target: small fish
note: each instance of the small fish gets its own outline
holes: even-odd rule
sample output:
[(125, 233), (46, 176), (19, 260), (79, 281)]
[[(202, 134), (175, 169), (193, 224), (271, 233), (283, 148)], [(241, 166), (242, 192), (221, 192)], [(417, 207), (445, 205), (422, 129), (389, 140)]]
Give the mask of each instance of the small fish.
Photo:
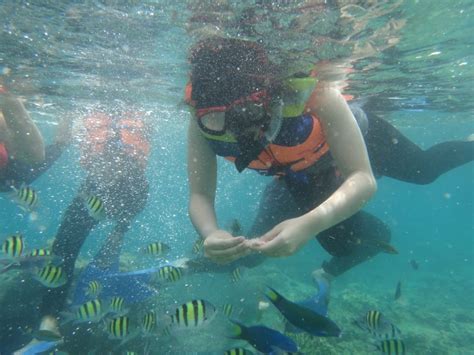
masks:
[(66, 322), (72, 321), (76, 324), (83, 323), (95, 323), (100, 321), (106, 313), (104, 305), (102, 301), (98, 299), (96, 299), (84, 303), (77, 307), (73, 313), (63, 312), (62, 313), (64, 319), (63, 323), (68, 323)]
[(121, 317), (114, 318), (109, 321), (107, 328), (108, 334), (109, 332), (109, 337), (113, 339), (124, 339), (130, 335), (130, 321), (128, 317), (126, 316), (119, 316)]
[(236, 283), (241, 280), (242, 276), (241, 271), (242, 270), (238, 267), (234, 269), (231, 274), (231, 281), (234, 283)]
[(38, 330), (32, 333), (33, 338), (39, 340), (39, 341), (54, 342), (62, 342), (64, 338), (60, 335), (52, 331), (48, 330)]
[(145, 333), (150, 334), (156, 327), (156, 315), (154, 311), (149, 311), (151, 312), (146, 313), (143, 318), (142, 321), (142, 328)]
[(194, 242), (193, 246), (192, 251), (193, 249), (193, 253), (198, 254), (200, 254), (202, 252), (204, 244), (204, 240), (203, 238), (199, 238)]
[(125, 355), (138, 355), (138, 353), (133, 351), (127, 351), (126, 350)]
[(238, 347), (240, 348), (235, 348), (225, 351), (225, 355), (253, 355), (254, 353), (244, 348), (242, 348)]
[(395, 293), (394, 298), (394, 300), (398, 300), (401, 296), (402, 293), (401, 288), (401, 282), (400, 280), (397, 284)]
[(321, 315), (313, 310), (292, 302), (286, 299), (272, 288), (268, 287), (268, 290), (265, 294), (266, 296), (281, 313), (286, 319), (290, 323), (297, 328), (316, 336), (334, 336), (339, 337), (341, 333), (340, 329), (333, 321), (326, 317)]
[(85, 205), (90, 216), (96, 220), (100, 220), (105, 218), (105, 206), (102, 200), (98, 197), (94, 195), (90, 196), (85, 199)]
[(384, 339), (386, 340), (381, 340), (379, 343), (375, 344), (376, 349), (380, 351), (385, 354), (394, 355), (404, 355), (406, 352), (406, 347), (404, 343), (401, 339)]
[(222, 313), (226, 316), (230, 318), (232, 316), (233, 312), (233, 308), (232, 304), (224, 304), (222, 307)]
[(67, 278), (62, 267), (49, 264), (37, 271), (33, 277), (38, 281), (45, 286), (49, 288), (55, 288), (63, 286), (67, 282)]
[(237, 219), (233, 219), (231, 224), (230, 227), (230, 231), (233, 236), (238, 236), (242, 235), (242, 227), (240, 223)]
[(111, 298), (109, 306), (109, 311), (113, 313), (119, 314), (123, 314), (125, 312), (124, 307), (124, 305), (125, 301), (123, 297), (115, 296)]
[(177, 308), (175, 312), (171, 317), (171, 324), (178, 328), (193, 328), (201, 326), (210, 322), (214, 317), (216, 310), (214, 306), (210, 303), (204, 300), (194, 300), (186, 303)]
[(182, 270), (181, 268), (169, 265), (167, 265), (162, 267), (158, 270), (158, 274), (161, 279), (164, 280), (171, 282), (175, 282), (181, 279), (182, 275)]
[(28, 252), (28, 256), (33, 257), (40, 257), (51, 256), (53, 255), (51, 251), (51, 250), (43, 248), (35, 248), (37, 249), (33, 249), (29, 254)]
[(411, 258), (410, 263), (411, 267), (415, 270), (418, 270), (419, 268), (419, 264), (416, 260), (412, 259)]
[(281, 353), (281, 351), (292, 352), (297, 352), (298, 350), (296, 343), (291, 339), (277, 331), (264, 326), (252, 326), (248, 327), (236, 321), (232, 320), (231, 321), (234, 325), (234, 336), (231, 338), (245, 340), (257, 350), (265, 354), (272, 353)]
[(368, 331), (372, 335), (378, 338), (385, 339), (397, 338), (401, 335), (401, 331), (394, 325), (384, 317), (380, 311), (374, 310), (369, 310), (364, 316), (354, 322), (357, 326), (363, 330)]
[(167, 244), (160, 242), (156, 242), (149, 244), (145, 249), (145, 253), (151, 255), (158, 255), (158, 256), (162, 255), (170, 249), (170, 248)]
[(170, 326), (167, 326), (163, 328), (163, 335), (166, 336), (171, 336), (171, 331)]
[(101, 283), (95, 280), (88, 282), (88, 286), (86, 292), (87, 295), (93, 298), (97, 298), (97, 296), (101, 293), (102, 289), (102, 287)]
[(30, 211), (34, 209), (37, 205), (39, 201), (39, 198), (37, 192), (32, 188), (28, 186), (24, 186), (17, 190), (16, 191), (16, 199), (19, 205), (23, 208)]
[(21, 256), (24, 250), (24, 245), (23, 238), (21, 234), (17, 234), (9, 237), (2, 243), (2, 245), (1, 249), (3, 253), (4, 254), (11, 258), (16, 258)]

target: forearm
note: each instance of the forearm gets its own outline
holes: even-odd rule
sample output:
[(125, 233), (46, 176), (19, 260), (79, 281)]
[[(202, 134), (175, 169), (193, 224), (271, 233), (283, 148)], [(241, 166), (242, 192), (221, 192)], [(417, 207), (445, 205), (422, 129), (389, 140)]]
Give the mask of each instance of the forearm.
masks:
[(8, 143), (11, 153), (16, 156), (17, 159), (22, 160), (28, 163), (37, 163), (44, 160), (45, 152), (44, 143), (41, 134), (31, 119), (23, 105), (19, 100), (9, 94), (3, 101), (2, 112), (8, 127), (9, 134), (8, 139)]
[(189, 206), (189, 211), (191, 220), (194, 226), (200, 235), (205, 238), (212, 233), (218, 229), (217, 220), (214, 207), (213, 201), (207, 196), (197, 193), (191, 195)]
[(361, 209), (375, 193), (377, 189), (376, 181), (374, 177), (371, 173), (363, 172), (356, 172), (348, 177), (342, 185), (325, 201), (314, 209), (309, 212), (302, 217), (310, 230), (310, 234), (314, 236), (348, 218)]

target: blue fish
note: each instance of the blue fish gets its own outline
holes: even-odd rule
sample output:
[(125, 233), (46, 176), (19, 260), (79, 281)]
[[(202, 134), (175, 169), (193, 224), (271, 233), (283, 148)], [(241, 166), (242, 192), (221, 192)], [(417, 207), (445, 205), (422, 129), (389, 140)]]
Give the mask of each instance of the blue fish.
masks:
[(248, 327), (234, 320), (230, 320), (234, 325), (234, 330), (235, 334), (234, 339), (241, 339), (246, 341), (259, 351), (266, 354), (278, 354), (282, 352), (297, 352), (298, 350), (297, 344), (291, 339), (277, 331), (261, 325)]
[(269, 289), (265, 295), (283, 315), (290, 324), (306, 332), (315, 336), (333, 336), (337, 337), (341, 335), (341, 330), (332, 320), (314, 311), (314, 310), (292, 302), (286, 299), (272, 288), (268, 287)]

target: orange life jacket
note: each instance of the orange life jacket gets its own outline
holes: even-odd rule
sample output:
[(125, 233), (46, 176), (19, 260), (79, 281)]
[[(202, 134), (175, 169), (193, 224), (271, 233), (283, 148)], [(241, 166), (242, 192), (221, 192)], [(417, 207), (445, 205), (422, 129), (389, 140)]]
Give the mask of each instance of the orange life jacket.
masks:
[[(285, 175), (291, 172), (297, 172), (305, 169), (313, 165), (324, 155), (329, 151), (329, 147), (326, 141), (322, 127), (318, 117), (313, 114), (304, 113), (295, 117), (286, 117), (282, 119), (282, 126), (278, 135), (264, 149), (259, 155), (257, 159), (253, 160), (248, 167), (266, 175)], [(228, 132), (215, 132), (211, 131), (202, 124), (201, 117), (196, 116), (201, 132), (208, 142), (216, 155), (222, 156), (230, 161), (234, 161), (240, 153), (236, 139)], [(185, 102), (193, 106), (195, 103), (191, 100), (192, 87), (190, 83), (186, 85), (185, 94)]]
[(85, 130), (84, 138), (82, 146), (82, 155), (81, 160), (82, 164), (86, 166), (91, 163), (105, 152), (108, 147), (115, 144), (121, 151), (137, 160), (142, 167), (146, 167), (147, 162), (150, 151), (150, 144), (147, 129), (141, 115), (138, 113), (129, 112), (121, 115), (119, 119), (114, 118), (104, 113), (98, 112), (84, 118), (83, 123)]

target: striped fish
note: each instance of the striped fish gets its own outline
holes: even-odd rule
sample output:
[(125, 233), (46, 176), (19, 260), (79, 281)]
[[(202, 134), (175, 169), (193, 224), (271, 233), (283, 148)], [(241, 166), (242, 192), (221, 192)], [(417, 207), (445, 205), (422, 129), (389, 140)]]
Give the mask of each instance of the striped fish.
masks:
[(16, 195), (18, 203), (23, 207), (29, 210), (31, 210), (35, 208), (39, 201), (39, 198), (37, 192), (32, 188), (28, 186), (26, 186), (16, 190)]
[(362, 329), (368, 331), (372, 335), (378, 338), (387, 339), (396, 338), (401, 335), (401, 331), (393, 324), (384, 317), (380, 311), (374, 310), (369, 310), (363, 318), (355, 321), (355, 324)]
[(100, 321), (105, 314), (104, 304), (101, 300), (97, 299), (86, 302), (78, 307), (74, 314), (75, 323), (90, 322), (96, 322)]
[(404, 355), (406, 352), (406, 347), (403, 341), (399, 339), (384, 339), (386, 340), (381, 340), (380, 343), (379, 343), (375, 345), (378, 350), (385, 354), (394, 355)]
[(67, 278), (62, 267), (49, 264), (38, 270), (33, 277), (38, 281), (45, 286), (49, 288), (55, 288), (63, 286), (67, 282)]
[(149, 311), (151, 312), (146, 313), (143, 318), (142, 321), (142, 328), (144, 332), (149, 334), (150, 333), (156, 328), (156, 315), (154, 311)]
[(166, 336), (171, 336), (171, 331), (170, 326), (167, 326), (163, 328), (163, 335)]
[(250, 351), (244, 348), (232, 348), (234, 349), (230, 349), (226, 351), (225, 350), (225, 355), (253, 355), (253, 352)]
[(28, 255), (28, 256), (33, 257), (37, 257), (52, 256), (52, 254), (51, 250), (43, 248), (35, 248), (37, 249), (33, 249)]
[(222, 313), (226, 316), (230, 318), (232, 316), (233, 312), (233, 308), (232, 304), (224, 304), (222, 307)]
[(124, 305), (125, 301), (123, 297), (115, 296), (111, 298), (109, 306), (109, 311), (118, 314), (122, 313), (126, 310), (124, 310)]
[(156, 242), (149, 244), (145, 249), (145, 253), (151, 255), (162, 255), (167, 251), (170, 249), (168, 245), (164, 243), (160, 242)]
[(198, 254), (200, 254), (202, 252), (204, 244), (204, 240), (203, 238), (199, 238), (194, 242), (193, 246), (192, 251), (193, 249), (193, 253)]
[(1, 249), (4, 254), (11, 258), (15, 258), (21, 256), (24, 250), (24, 245), (23, 238), (21, 234), (17, 234), (9, 237), (2, 243), (2, 245)]
[(234, 283), (236, 283), (240, 281), (242, 277), (241, 271), (238, 267), (234, 269), (231, 274), (231, 281)]
[(93, 298), (95, 298), (99, 295), (102, 290), (102, 286), (101, 283), (96, 280), (95, 280), (88, 282), (88, 286), (86, 292), (87, 295)]
[(182, 276), (182, 269), (178, 267), (175, 267), (170, 265), (166, 265), (166, 266), (161, 267), (158, 272), (159, 276), (162, 280), (165, 280), (170, 282), (174, 282), (180, 280)]
[(175, 327), (180, 328), (193, 328), (198, 327), (210, 322), (213, 318), (216, 312), (215, 306), (204, 300), (194, 300), (183, 304), (177, 308), (175, 312), (171, 317), (171, 322)]
[(130, 335), (130, 321), (128, 317), (126, 316), (119, 316), (121, 317), (114, 318), (109, 321), (107, 329), (109, 334), (109, 337), (113, 339), (123, 339)]
[(85, 203), (88, 212), (91, 217), (97, 220), (102, 220), (105, 216), (105, 207), (103, 201), (98, 197), (93, 195), (86, 198)]

